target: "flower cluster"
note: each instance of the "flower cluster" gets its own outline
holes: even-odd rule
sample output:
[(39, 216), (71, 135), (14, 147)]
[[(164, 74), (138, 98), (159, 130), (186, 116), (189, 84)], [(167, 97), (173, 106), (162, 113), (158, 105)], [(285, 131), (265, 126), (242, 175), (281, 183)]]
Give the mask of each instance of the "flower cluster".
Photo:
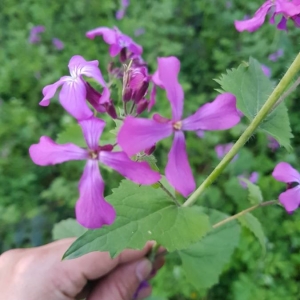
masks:
[[(106, 224), (111, 224), (116, 216), (115, 209), (104, 199), (104, 183), (99, 170), (99, 164), (105, 165), (115, 170), (128, 179), (139, 184), (150, 185), (160, 180), (161, 176), (158, 172), (151, 169), (148, 163), (144, 161), (132, 160), (132, 156), (140, 157), (144, 155), (149, 155), (155, 150), (156, 142), (173, 135), (173, 143), (169, 153), (165, 173), (167, 179), (177, 192), (187, 196), (195, 190), (195, 182), (188, 159), (185, 140), (184, 131), (193, 131), (202, 138), (205, 130), (224, 130), (235, 126), (240, 120), (240, 116), (236, 108), (236, 97), (228, 92), (217, 96), (215, 100), (205, 104), (189, 117), (183, 117), (184, 92), (178, 81), (180, 62), (176, 57), (164, 57), (158, 58), (158, 67), (155, 73), (150, 75), (146, 64), (141, 57), (143, 49), (128, 36), (120, 32), (118, 28), (100, 27), (87, 32), (86, 36), (92, 39), (98, 35), (102, 36), (105, 42), (110, 46), (109, 52), (112, 57), (119, 55), (119, 60), (124, 64), (125, 68), (109, 66), (108, 70), (114, 79), (123, 81), (122, 100), (125, 117), (116, 113), (115, 105), (111, 97), (110, 84), (106, 83), (99, 68), (97, 60), (87, 61), (82, 56), (76, 55), (71, 58), (68, 66), (70, 75), (61, 77), (58, 81), (43, 88), (43, 98), (39, 105), (47, 107), (57, 91), (61, 87), (58, 98), (63, 108), (76, 119), (82, 130), (86, 145), (85, 149), (70, 143), (60, 145), (48, 137), (42, 136), (37, 144), (32, 145), (29, 150), (30, 155), (34, 163), (42, 166), (58, 164), (71, 160), (85, 160), (86, 164), (79, 183), (79, 198), (76, 204), (76, 217), (79, 223), (88, 228), (98, 228)], [(96, 117), (97, 112), (103, 116), (108, 115), (123, 121), (114, 145), (102, 145), (98, 142), (105, 127), (105, 121)], [(157, 101), (156, 88), (161, 88), (165, 90), (172, 109), (172, 118), (165, 118), (156, 112), (151, 119), (137, 117), (147, 109), (149, 112)], [(101, 86), (101, 91), (96, 90), (89, 82), (87, 78), (91, 78)], [(123, 151), (114, 151), (117, 144)], [(131, 102), (130, 111), (127, 105)], [(148, 91), (151, 84), (151, 92)]]
[(280, 14), (281, 18), (276, 27), (280, 30), (287, 30), (287, 20), (290, 19), (293, 21), (296, 27), (300, 27), (300, 0), (266, 0), (263, 4), (255, 13), (253, 17), (249, 19), (245, 20), (235, 21), (235, 26), (237, 30), (241, 32), (246, 30), (250, 32), (256, 31), (257, 29), (261, 27), (265, 20), (267, 14), (269, 13), (271, 14), (270, 23), (273, 24), (275, 23), (275, 17)]

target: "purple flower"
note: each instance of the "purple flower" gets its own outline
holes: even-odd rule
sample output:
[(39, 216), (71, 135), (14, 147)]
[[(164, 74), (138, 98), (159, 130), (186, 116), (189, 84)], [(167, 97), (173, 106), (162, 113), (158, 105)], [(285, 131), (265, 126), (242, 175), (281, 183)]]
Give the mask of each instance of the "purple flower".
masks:
[(284, 52), (284, 50), (283, 49), (279, 49), (273, 53), (270, 54), (268, 58), (270, 61), (274, 61), (274, 62), (278, 60), (279, 58), (283, 56)]
[(60, 40), (57, 38), (53, 38), (52, 41), (52, 43), (57, 50), (61, 50), (64, 49), (64, 43)]
[(109, 102), (110, 93), (99, 69), (97, 60), (91, 61), (86, 61), (83, 57), (76, 55), (71, 58), (68, 66), (71, 76), (63, 76), (56, 82), (45, 87), (44, 86), (43, 93), (44, 97), (39, 104), (42, 106), (47, 106), (50, 104), (50, 100), (55, 94), (57, 89), (62, 85), (62, 88), (59, 94), (59, 100), (62, 106), (74, 117), (79, 120), (87, 119), (93, 115), (86, 101), (89, 87), (83, 79), (82, 76), (92, 77), (94, 79), (104, 87), (102, 96), (100, 100), (102, 104)]
[(143, 67), (132, 67), (129, 71), (127, 75), (126, 74), (127, 77), (124, 88), (125, 90), (123, 100), (126, 101), (135, 100), (133, 101), (137, 104), (144, 97), (148, 89), (149, 84), (149, 80), (148, 71), (146, 67), (142, 66)]
[(35, 26), (31, 29), (29, 39), (29, 43), (39, 43), (41, 39), (40, 38), (40, 33), (44, 32), (45, 31), (45, 27), (41, 25), (37, 25), (39, 26)]
[(247, 179), (252, 183), (256, 183), (258, 179), (259, 175), (258, 172), (252, 172), (249, 177), (248, 177), (244, 175), (239, 175), (238, 178), (240, 184), (243, 188), (247, 188), (247, 184), (243, 181), (243, 179)]
[[(300, 203), (300, 175), (298, 171), (294, 169), (291, 165), (285, 162), (280, 162), (274, 169), (272, 175), (276, 180), (287, 183), (287, 190), (279, 195), (279, 200), (280, 202), (288, 213), (292, 213), (294, 211), (299, 207)], [(295, 187), (294, 184), (298, 184)]]
[(261, 68), (264, 74), (268, 77), (272, 76), (271, 75), (271, 69), (265, 65), (261, 64)]
[(221, 94), (212, 103), (207, 103), (201, 107), (192, 115), (182, 120), (184, 94), (181, 86), (178, 81), (178, 75), (180, 68), (180, 61), (175, 57), (168, 57), (164, 58), (158, 58), (158, 71), (153, 75), (152, 80), (158, 85), (162, 87), (166, 90), (167, 97), (170, 102), (172, 110), (172, 119), (167, 119), (156, 113), (152, 119), (134, 118), (130, 116), (126, 117), (118, 135), (118, 142), (121, 147), (129, 156), (151, 147), (161, 140), (174, 134), (173, 144), (168, 156), (168, 160), (165, 173), (168, 180), (175, 189), (185, 196), (189, 195), (195, 188), (195, 183), (189, 163), (186, 148), (185, 139), (183, 131), (215, 130), (219, 130), (231, 128), (239, 122), (240, 118), (237, 113), (236, 106), (236, 100), (234, 95), (227, 93)]
[(268, 146), (273, 152), (280, 147), (280, 145), (276, 139), (271, 136), (269, 136), (267, 137), (268, 141)]
[(115, 212), (111, 204), (105, 201), (103, 194), (104, 192), (104, 183), (99, 170), (99, 162), (115, 170), (128, 179), (140, 184), (144, 184), (148, 185), (157, 182), (160, 178), (160, 174), (152, 170), (146, 162), (135, 162), (129, 159), (127, 155), (123, 152), (112, 152), (113, 146), (111, 145), (99, 146), (99, 139), (105, 126), (105, 122), (92, 116), (90, 119), (84, 120), (79, 122), (87, 145), (87, 150), (70, 143), (59, 145), (45, 135), (41, 137), (39, 143), (31, 146), (29, 150), (30, 156), (34, 163), (42, 166), (58, 164), (71, 160), (87, 160), (83, 173), (79, 182), (79, 190), (80, 196), (76, 204), (76, 217), (79, 223), (86, 227), (91, 229), (98, 228), (106, 224), (112, 224), (115, 218)]
[(121, 8), (117, 11), (116, 15), (116, 19), (120, 20), (121, 19), (123, 18), (126, 12), (126, 10), (129, 5), (129, 0), (121, 0)]
[[(221, 159), (230, 151), (233, 145), (233, 143), (229, 143), (225, 144), (220, 144), (215, 147), (215, 151), (217, 155), (218, 158)], [(237, 156), (236, 154), (232, 160), (233, 161), (234, 161), (238, 158), (238, 154)]]
[(117, 55), (121, 52), (121, 50), (125, 48), (129, 50), (129, 52), (136, 56), (140, 56), (142, 54), (143, 50), (141, 46), (137, 44), (128, 36), (120, 32), (118, 28), (116, 26), (112, 29), (111, 29), (107, 27), (98, 27), (98, 28), (91, 30), (86, 33), (86, 36), (91, 39), (93, 39), (97, 36), (103, 36), (103, 40), (109, 45), (110, 45), (109, 54), (110, 52), (111, 57), (115, 57)]
[(267, 0), (255, 13), (253, 18), (249, 19), (250, 20), (235, 21), (235, 26), (238, 31), (242, 31), (246, 30), (250, 32), (256, 31), (260, 27), (261, 27), (265, 20), (267, 13), (272, 10), (272, 15), (270, 21), (271, 25), (275, 23), (275, 16), (281, 14), (283, 15), (280, 21), (276, 27), (280, 30), (287, 30), (286, 25), (288, 18), (291, 18), (294, 22), (296, 26), (300, 25), (299, 19), (300, 9), (300, 5), (299, 0), (290, 1), (286, 0)]
[(143, 35), (145, 33), (145, 29), (143, 28), (138, 28), (134, 31), (134, 35), (137, 36)]

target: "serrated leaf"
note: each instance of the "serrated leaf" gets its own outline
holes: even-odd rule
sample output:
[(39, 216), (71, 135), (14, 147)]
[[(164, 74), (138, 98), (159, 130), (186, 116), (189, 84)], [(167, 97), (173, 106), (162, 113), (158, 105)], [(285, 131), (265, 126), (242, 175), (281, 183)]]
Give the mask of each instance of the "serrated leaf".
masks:
[[(182, 260), (182, 265), (187, 277), (194, 286), (198, 289), (203, 289), (208, 288), (217, 283), (224, 267), (229, 261), (231, 256), (239, 241), (240, 227), (237, 222), (233, 221), (226, 224), (218, 228), (214, 229), (198, 242), (194, 244), (187, 249), (179, 251), (179, 254)], [(211, 223), (214, 224), (224, 219), (228, 216), (216, 210), (209, 210), (210, 214), (209, 214)]]
[(142, 249), (148, 240), (155, 240), (166, 248), (170, 252), (188, 247), (191, 244), (197, 241), (211, 229), (208, 217), (197, 207), (177, 207), (161, 189), (154, 189), (150, 186), (140, 186), (128, 181), (122, 181), (118, 188), (113, 190), (113, 194), (105, 199), (112, 204), (116, 210), (117, 217), (114, 223), (110, 226), (103, 226), (101, 229), (88, 231), (76, 241), (67, 251), (64, 256), (66, 258), (74, 258), (93, 251), (108, 251), (113, 258), (126, 248), (137, 249)]
[(53, 240), (57, 240), (65, 238), (74, 237), (78, 237), (85, 233), (87, 229), (81, 226), (75, 219), (70, 218), (59, 222), (55, 224), (52, 231), (52, 236)]
[(239, 179), (243, 181), (247, 184), (248, 192), (248, 198), (249, 202), (253, 205), (259, 204), (259, 203), (263, 202), (263, 198), (262, 193), (259, 186), (256, 185), (251, 182), (248, 179), (244, 178)]
[[(261, 68), (261, 65), (256, 59), (250, 58), (248, 67), (244, 62), (236, 69), (227, 70), (227, 73), (222, 75), (219, 79), (215, 79), (221, 86), (223, 91), (232, 93), (236, 96), (238, 109), (251, 121), (257, 114), (275, 87), (272, 82), (263, 72)], [(283, 103), (270, 113), (260, 126), (259, 129), (264, 131), (271, 135), (283, 146), (288, 150), (291, 150), (290, 140), (293, 136), (291, 132), (290, 124), (287, 110), (284, 103)]]
[(57, 135), (57, 137), (56, 142), (60, 144), (71, 143), (73, 143), (77, 145), (77, 146), (86, 147), (86, 142), (85, 142), (81, 128), (78, 124), (69, 124), (65, 129), (65, 130)]
[(259, 242), (262, 248), (263, 254), (264, 256), (266, 252), (266, 238), (263, 230), (260, 221), (250, 213), (248, 213), (238, 218), (239, 222), (244, 226), (246, 227), (252, 232)]

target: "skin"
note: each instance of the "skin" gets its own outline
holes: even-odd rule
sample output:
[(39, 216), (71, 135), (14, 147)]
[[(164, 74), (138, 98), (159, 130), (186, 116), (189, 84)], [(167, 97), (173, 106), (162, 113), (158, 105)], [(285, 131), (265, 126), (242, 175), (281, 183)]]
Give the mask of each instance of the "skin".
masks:
[[(142, 281), (151, 277), (151, 273), (161, 268), (164, 263), (164, 258), (160, 255), (153, 264), (145, 257), (151, 249), (153, 243), (147, 243), (143, 250), (125, 250), (117, 257), (112, 260), (107, 252), (93, 252), (76, 259), (72, 260), (61, 261), (62, 256), (75, 239), (63, 239), (41, 247), (26, 249), (18, 249), (7, 251), (0, 256), (0, 283), (1, 299), (20, 300), (69, 300), (86, 298), (88, 300), (104, 299), (115, 300), (131, 300)], [(151, 294), (151, 286), (140, 290), (137, 299), (143, 299)]]

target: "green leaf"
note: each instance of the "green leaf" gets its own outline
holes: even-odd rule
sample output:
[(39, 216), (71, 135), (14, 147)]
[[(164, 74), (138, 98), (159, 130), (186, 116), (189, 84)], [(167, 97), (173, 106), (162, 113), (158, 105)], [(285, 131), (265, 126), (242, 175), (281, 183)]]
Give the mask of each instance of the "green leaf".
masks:
[(64, 220), (54, 225), (54, 227), (52, 231), (52, 236), (53, 240), (57, 240), (65, 238), (74, 237), (78, 237), (85, 233), (87, 229), (81, 226), (75, 219), (70, 218), (65, 220)]
[(57, 137), (56, 142), (60, 144), (71, 143), (73, 143), (77, 145), (77, 146), (86, 147), (86, 142), (85, 142), (81, 128), (78, 124), (69, 124), (65, 129), (65, 130), (57, 135)]
[[(261, 68), (261, 64), (256, 60), (250, 57), (249, 64), (245, 63), (242, 64), (236, 69), (227, 70), (227, 74), (222, 74), (220, 78), (215, 80), (221, 85), (223, 91), (233, 93), (237, 99), (237, 106), (250, 121), (255, 117), (275, 87), (272, 82), (263, 72)], [(291, 150), (290, 140), (293, 136), (291, 130), (287, 110), (284, 103), (283, 103), (270, 113), (260, 126), (259, 129), (260, 129), (271, 135), (283, 146), (288, 150)]]
[[(208, 288), (217, 283), (220, 275), (224, 267), (229, 261), (232, 254), (239, 241), (240, 227), (238, 223), (234, 221), (232, 221), (211, 231), (202, 239), (198, 242), (194, 244), (187, 249), (179, 251), (179, 254), (182, 260), (182, 265), (187, 277), (196, 288), (201, 289)], [(228, 216), (216, 210), (209, 210), (211, 224), (216, 223), (226, 218)]]
[(263, 198), (262, 193), (259, 186), (256, 185), (251, 182), (247, 179), (245, 178), (241, 178), (241, 180), (245, 182), (247, 184), (248, 192), (248, 198), (249, 202), (253, 205), (256, 205), (262, 202), (263, 202)]
[(244, 215), (238, 218), (238, 219), (240, 223), (251, 231), (257, 239), (262, 247), (263, 255), (266, 253), (266, 238), (261, 224), (259, 220), (250, 213), (248, 213)]
[(110, 130), (110, 134), (111, 133), (116, 136), (117, 136), (118, 133), (120, 128), (123, 123), (123, 121), (116, 119), (114, 119), (115, 124), (116, 122), (116, 127), (112, 130)]
[(118, 188), (113, 190), (113, 194), (106, 198), (116, 209), (117, 218), (111, 226), (103, 226), (101, 229), (88, 231), (76, 241), (67, 251), (64, 256), (66, 258), (74, 258), (93, 251), (108, 251), (113, 258), (126, 248), (137, 249), (142, 249), (148, 240), (155, 240), (166, 248), (170, 252), (180, 249), (186, 248), (191, 244), (197, 241), (209, 231), (211, 227), (207, 216), (201, 211), (199, 207), (177, 207), (167, 196), (161, 189), (155, 189), (150, 186), (139, 186), (129, 181), (122, 181)]

